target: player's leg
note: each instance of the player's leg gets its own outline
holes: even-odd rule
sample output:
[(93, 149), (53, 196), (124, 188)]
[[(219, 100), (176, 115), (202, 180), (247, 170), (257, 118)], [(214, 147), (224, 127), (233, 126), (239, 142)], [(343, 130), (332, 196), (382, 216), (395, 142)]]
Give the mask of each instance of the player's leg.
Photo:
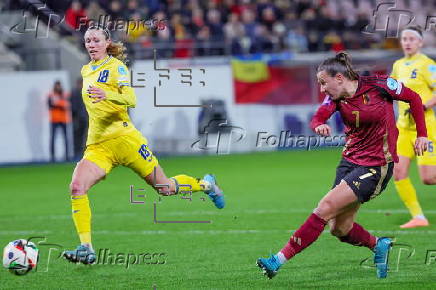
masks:
[(78, 162), (72, 176), (72, 180), (70, 186), (71, 198), (73, 215), (73, 219), (82, 244), (91, 244), (91, 229), (91, 213), (87, 193), (89, 189), (99, 181), (105, 177), (106, 171), (93, 162), (86, 159), (83, 159)]
[(93, 263), (95, 260), (95, 254), (92, 247), (91, 234), (91, 212), (87, 193), (90, 188), (106, 176), (111, 170), (116, 162), (116, 157), (112, 148), (117, 148), (116, 144), (112, 144), (117, 141), (112, 139), (101, 143), (87, 146), (82, 160), (77, 165), (73, 174), (70, 186), (73, 217), (74, 223), (80, 239), (81, 244), (76, 250), (64, 252), (64, 257), (73, 262), (81, 262), (85, 264)]
[(435, 185), (436, 183), (436, 166), (432, 165), (422, 165), (418, 167), (419, 169), (420, 176), (423, 183), (427, 185)]
[(415, 137), (412, 133), (406, 130), (400, 130), (397, 143), (397, 147), (399, 158), (399, 162), (395, 164), (394, 171), (394, 184), (399, 196), (409, 211), (412, 217), (410, 221), (400, 226), (402, 228), (411, 228), (428, 225), (428, 222), (424, 215), (417, 197), (416, 191), (408, 175), (411, 160), (413, 159), (415, 155), (412, 142)]
[(202, 191), (208, 195), (214, 203), (217, 208), (223, 208), (225, 204), (223, 193), (219, 186), (217, 185), (215, 177), (209, 174), (206, 174), (203, 179), (197, 178), (182, 174), (168, 178), (160, 165), (156, 165), (153, 170), (153, 172), (147, 175), (144, 179), (150, 185), (161, 195), (172, 195), (182, 193), (189, 193)]
[(176, 177), (168, 178), (159, 164), (157, 164), (153, 169), (152, 173), (148, 174), (144, 179), (150, 185), (161, 195), (172, 195), (185, 192), (196, 192), (202, 189), (197, 179), (186, 175), (179, 175), (177, 181)]
[[(371, 234), (360, 225), (354, 222), (355, 216), (360, 205), (355, 204), (350, 206), (348, 210), (339, 215), (334, 219), (330, 221), (332, 228), (332, 233), (337, 236), (342, 242), (346, 242), (355, 246), (364, 246), (370, 249), (374, 252), (374, 262), (376, 266), (378, 278), (386, 278), (388, 269), (388, 264), (389, 252), (392, 246), (392, 238), (384, 237), (377, 238)], [(357, 196), (360, 203), (364, 203), (377, 196), (385, 189), (393, 173), (393, 163), (377, 167), (360, 167), (344, 178)]]
[(95, 262), (95, 256), (92, 245), (91, 236), (91, 211), (87, 194), (88, 190), (99, 181), (105, 177), (106, 171), (90, 160), (83, 159), (77, 163), (77, 164), (73, 174), (70, 187), (72, 211), (73, 219), (77, 233), (78, 233), (81, 245), (75, 250), (64, 252), (64, 257), (71, 262), (81, 262), (85, 264), (89, 264)]
[(157, 191), (160, 195), (172, 195), (180, 193), (185, 193), (202, 191), (208, 195), (214, 203), (217, 208), (223, 208), (225, 204), (223, 193), (217, 184), (214, 175), (206, 174), (202, 179), (183, 174), (178, 175), (168, 178), (159, 164), (157, 159), (148, 146), (148, 140), (138, 132), (131, 135), (122, 137), (124, 148), (128, 148), (123, 152), (119, 152), (120, 156), (119, 159), (122, 160), (122, 164), (132, 169)]
[(317, 207), (305, 222), (295, 232), (290, 239), (278, 253), (268, 258), (264, 258), (258, 259), (257, 263), (260, 268), (263, 269), (265, 274), (270, 278), (274, 277), (281, 265), (306, 248), (316, 241), (323, 231), (327, 222), (345, 211), (352, 205), (356, 203), (358, 199), (348, 184), (344, 180), (327, 193), (319, 203)]
[[(276, 255), (272, 255), (268, 258), (261, 258), (257, 260), (257, 264), (264, 272), (270, 279), (276, 275), (278, 270), (282, 264), (286, 262), (286, 256), (280, 250)], [(332, 189), (333, 190), (341, 184), (343, 178), (353, 170), (354, 166), (350, 163), (343, 159), (342, 159), (336, 169), (336, 177)], [(316, 223), (314, 229), (318, 228), (319, 234), (321, 233), (326, 221), (319, 218), (316, 214), (312, 214), (306, 222), (305, 224), (309, 222), (309, 229), (311, 223)], [(296, 243), (301, 242), (301, 237), (299, 240), (297, 236)], [(292, 236), (290, 242), (291, 242), (294, 236)], [(285, 248), (284, 251), (288, 251)], [(288, 245), (286, 243), (285, 247)], [(304, 226), (303, 225), (300, 229)]]
[(386, 278), (387, 274), (388, 266), (389, 251), (392, 246), (392, 239), (385, 237), (378, 238), (370, 233), (359, 224), (355, 222), (355, 217), (360, 206), (360, 202), (350, 206), (348, 210), (329, 221), (331, 234), (335, 236), (341, 241), (353, 245), (353, 246), (366, 247), (374, 252), (374, 261), (377, 271), (377, 276), (380, 278)]
[(351, 205), (345, 212), (339, 215), (333, 219), (329, 221), (330, 230), (331, 234), (335, 236), (342, 242), (348, 243), (354, 246), (363, 246), (368, 248), (372, 250), (375, 247), (377, 239), (376, 237), (372, 235), (359, 224), (355, 222), (355, 217), (361, 204), (357, 202)]

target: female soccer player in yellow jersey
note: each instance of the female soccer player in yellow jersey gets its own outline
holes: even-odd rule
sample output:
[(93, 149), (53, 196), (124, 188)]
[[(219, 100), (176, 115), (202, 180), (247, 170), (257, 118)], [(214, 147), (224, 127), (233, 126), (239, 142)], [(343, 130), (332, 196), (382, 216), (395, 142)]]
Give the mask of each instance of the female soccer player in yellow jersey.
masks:
[[(422, 156), (417, 156), (417, 162), (421, 179), (424, 184), (431, 185), (436, 184), (436, 154), (434, 150), (436, 139), (436, 121), (433, 109), (436, 103), (436, 66), (435, 62), (420, 51), (423, 45), (423, 35), (420, 26), (409, 26), (403, 30), (402, 29), (400, 42), (405, 56), (394, 63), (391, 76), (400, 81), (420, 95), (424, 108), (429, 142), (428, 151)], [(394, 169), (394, 182), (398, 193), (406, 206), (412, 215), (412, 219), (399, 227), (403, 228), (411, 228), (429, 225), (418, 201), (415, 189), (410, 180), (408, 173), (411, 161), (415, 156), (413, 146), (416, 135), (415, 122), (410, 113), (409, 105), (403, 102), (399, 102), (399, 116), (397, 122), (397, 126), (399, 129), (399, 137), (397, 143), (397, 147), (399, 158), (399, 163), (396, 163)]]
[[(185, 175), (178, 175), (171, 178), (167, 178), (158, 161), (150, 149), (147, 140), (133, 125), (127, 113), (127, 108), (136, 106), (136, 98), (134, 90), (130, 87), (128, 70), (123, 61), (125, 57), (123, 43), (113, 43), (108, 29), (97, 26), (88, 27), (84, 37), (86, 49), (91, 59), (89, 63), (83, 66), (81, 72), (83, 79), (82, 97), (89, 115), (89, 127), (86, 148), (83, 159), (78, 162), (72, 176), (70, 187), (73, 219), (81, 244), (74, 250), (64, 252), (64, 257), (71, 262), (80, 262), (86, 264), (91, 264), (95, 262), (96, 258), (91, 242), (91, 212), (87, 195), (88, 190), (107, 175), (114, 166), (123, 165), (132, 169), (160, 194), (165, 195), (172, 195), (184, 191), (202, 191), (208, 195), (217, 208), (223, 208), (225, 204), (223, 193), (217, 185), (214, 175), (206, 174), (202, 180)], [(161, 187), (168, 184), (167, 188)]]

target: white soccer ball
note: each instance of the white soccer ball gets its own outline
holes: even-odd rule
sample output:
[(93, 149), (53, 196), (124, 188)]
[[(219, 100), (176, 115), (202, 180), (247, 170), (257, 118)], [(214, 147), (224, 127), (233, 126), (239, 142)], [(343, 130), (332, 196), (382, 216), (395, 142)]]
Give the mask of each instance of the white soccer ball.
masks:
[(38, 259), (39, 250), (33, 242), (28, 241), (24, 239), (18, 239), (7, 244), (4, 249), (3, 254), (3, 266), (8, 269), (12, 273), (19, 275), (24, 275), (36, 267)]

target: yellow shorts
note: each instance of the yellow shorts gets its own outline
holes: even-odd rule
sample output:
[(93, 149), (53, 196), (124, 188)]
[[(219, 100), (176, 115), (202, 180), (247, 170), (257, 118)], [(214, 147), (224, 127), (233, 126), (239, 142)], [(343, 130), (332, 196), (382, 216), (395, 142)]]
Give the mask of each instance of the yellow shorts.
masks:
[(96, 164), (100, 167), (105, 170), (107, 175), (115, 166), (122, 165), (132, 169), (141, 177), (145, 177), (152, 173), (154, 169), (158, 164), (158, 160), (148, 147), (148, 142), (146, 138), (142, 136), (140, 132), (134, 132), (134, 133), (113, 138), (99, 143), (88, 145), (84, 153), (84, 158)]
[[(417, 133), (413, 130), (409, 130), (400, 128), (399, 131), (399, 136), (397, 142), (397, 154), (403, 156), (407, 157), (412, 160), (415, 156), (414, 147)], [(416, 156), (418, 165), (436, 165), (436, 154), (434, 146), (436, 145), (436, 140), (435, 135), (432, 128), (428, 128), (428, 136), (429, 144), (427, 152), (425, 152), (423, 156)]]

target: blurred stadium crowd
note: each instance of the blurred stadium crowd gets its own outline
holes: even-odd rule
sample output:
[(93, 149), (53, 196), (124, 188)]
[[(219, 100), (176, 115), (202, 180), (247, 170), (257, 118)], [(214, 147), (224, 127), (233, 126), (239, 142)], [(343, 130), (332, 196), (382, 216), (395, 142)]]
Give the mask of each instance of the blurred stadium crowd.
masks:
[[(261, 52), (266, 53), (288, 50), (296, 52), (340, 51), (346, 49), (383, 48), (393, 48), (396, 44), (376, 35), (362, 35), (361, 31), (370, 23), (373, 11), (380, 1), (372, 0), (297, 0), (293, 1), (281, 0), (216, 0), (212, 1), (198, 0), (163, 1), (153, 0), (123, 0), (65, 1), (47, 0), (47, 4), (54, 12), (65, 16), (64, 34), (75, 34), (76, 42), (81, 44), (81, 34), (75, 32), (84, 30), (80, 24), (90, 19), (97, 20), (106, 15), (113, 20), (161, 20), (166, 29), (158, 29), (145, 25), (138, 25), (134, 22), (129, 24), (129, 32), (116, 30), (117, 38), (126, 42), (136, 58), (148, 58), (153, 48), (158, 48), (162, 57), (186, 57), (210, 55), (232, 55)], [(397, 0), (397, 7), (401, 7), (414, 11), (431, 11), (435, 5), (434, 1), (420, 0), (415, 1)], [(22, 9), (26, 1), (11, 1), (7, 4), (9, 9)]]
[[(435, 19), (436, 4), (433, 0), (314, 0), (110, 0), (2, 0), (0, 4), (0, 71), (63, 71), (67, 77), (50, 80), (52, 88), (40, 104), (41, 112), (49, 109), (51, 125), (50, 158), (54, 161), (54, 135), (60, 128), (67, 139), (65, 127), (72, 128), (74, 144), (65, 144), (65, 152), (74, 147), (73, 159), (81, 156), (86, 136), (87, 116), (81, 100), (81, 81), (76, 79), (82, 66), (88, 59), (83, 46), (83, 34), (91, 21), (104, 24), (112, 23), (110, 29), (115, 40), (122, 40), (128, 48), (129, 61), (153, 58), (153, 50), (157, 48), (158, 58), (187, 58), (201, 56), (226, 56), (217, 59), (227, 65), (218, 71), (229, 78), (225, 86), (210, 87), (210, 95), (220, 101), (221, 96), (232, 97), (237, 104), (288, 105), (309, 105), (307, 111), (283, 112), (284, 129), (304, 133), (307, 116), (312, 113), (309, 107), (322, 100), (323, 96), (319, 94), (313, 73), (320, 60), (330, 51), (353, 50), (353, 57), (362, 72), (389, 73), (392, 61), (400, 56), (400, 50), (387, 50), (391, 48), (398, 48), (398, 39), (385, 37), (382, 29), (387, 19), (388, 8), (395, 4), (396, 11), (408, 11), (415, 19), (414, 23), (425, 27), (429, 16)], [(47, 37), (36, 38), (35, 19), (44, 21), (54, 33)], [(423, 37), (428, 48), (436, 47), (435, 20)], [(226, 57), (259, 53), (266, 53), (262, 56), (254, 55), (255, 62), (237, 57)], [(381, 3), (388, 4), (380, 13), (379, 24), (375, 19), (375, 10)], [(362, 33), (365, 27), (378, 26), (378, 33)], [(262, 107), (259, 112), (273, 116), (275, 109)], [(59, 22), (51, 23), (50, 18), (53, 14), (57, 15)], [(23, 92), (23, 100), (35, 98)], [(254, 117), (247, 124), (255, 129)], [(119, 27), (114, 24), (120, 21), (126, 25)], [(42, 25), (42, 37), (48, 26)], [(24, 16), (30, 15), (37, 16), (30, 20)], [(218, 95), (217, 90), (222, 89), (224, 93)], [(167, 151), (174, 152), (176, 145)], [(11, 33), (12, 27), (19, 28)], [(272, 55), (278, 52), (287, 52), (282, 54)], [(205, 58), (212, 63), (217, 61)], [(395, 24), (394, 17), (389, 20)], [(397, 31), (399, 26), (392, 25)], [(277, 123), (272, 121), (271, 128)], [(74, 46), (80, 49), (68, 49)], [(303, 53), (297, 55), (288, 52)]]

